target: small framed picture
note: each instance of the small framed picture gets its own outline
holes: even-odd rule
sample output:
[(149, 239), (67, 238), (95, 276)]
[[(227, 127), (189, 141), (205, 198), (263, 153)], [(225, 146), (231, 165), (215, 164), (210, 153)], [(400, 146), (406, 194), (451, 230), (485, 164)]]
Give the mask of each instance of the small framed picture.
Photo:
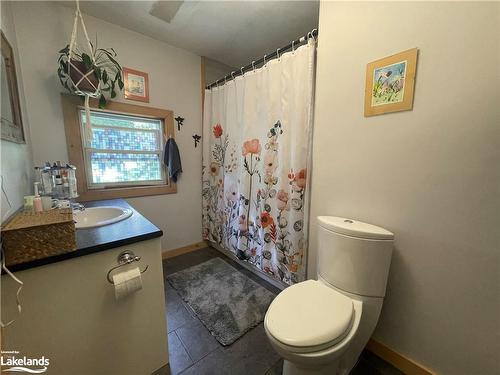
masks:
[(367, 64), (366, 77), (364, 115), (367, 117), (387, 113), (400, 111), (411, 110), (413, 105), (414, 88), (418, 49), (414, 48), (394, 55), (371, 62)]
[(124, 67), (123, 66), (124, 83), (125, 87), (125, 91), (124, 95), (125, 99), (145, 102), (149, 102), (149, 82), (147, 73)]

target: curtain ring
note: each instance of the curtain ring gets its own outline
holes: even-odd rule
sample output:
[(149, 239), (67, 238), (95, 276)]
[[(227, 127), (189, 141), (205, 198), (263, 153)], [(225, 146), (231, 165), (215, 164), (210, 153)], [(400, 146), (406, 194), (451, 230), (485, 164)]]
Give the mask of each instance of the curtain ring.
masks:
[(267, 65), (266, 64), (266, 55), (267, 57), (266, 53), (263, 58), (263, 66)]
[(278, 60), (280, 59), (279, 50), (281, 49), (278, 48), (276, 52)]
[(232, 79), (234, 80), (235, 79), (234, 75), (235, 71), (232, 71), (231, 74)]
[(294, 45), (295, 41), (296, 40), (292, 41), (292, 53), (294, 53)]
[(253, 63), (251, 63), (253, 71), (255, 71), (255, 67), (254, 63), (255, 65), (255, 61), (255, 60), (251, 62)]
[(244, 74), (243, 69), (245, 68), (243, 67), (241, 67), (240, 70), (242, 77)]

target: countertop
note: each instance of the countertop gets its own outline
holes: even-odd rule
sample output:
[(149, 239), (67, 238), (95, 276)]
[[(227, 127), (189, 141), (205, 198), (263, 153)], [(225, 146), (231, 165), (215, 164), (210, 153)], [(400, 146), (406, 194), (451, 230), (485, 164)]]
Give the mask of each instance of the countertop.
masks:
[(123, 199), (106, 200), (87, 202), (82, 202), (85, 207), (116, 206), (132, 209), (133, 213), (129, 218), (116, 223), (94, 228), (82, 229), (76, 230), (76, 234), (77, 250), (68, 253), (57, 255), (20, 264), (9, 266), (8, 269), (13, 272), (24, 270), (83, 256), (142, 241), (160, 237), (163, 235), (163, 232), (137, 211)]

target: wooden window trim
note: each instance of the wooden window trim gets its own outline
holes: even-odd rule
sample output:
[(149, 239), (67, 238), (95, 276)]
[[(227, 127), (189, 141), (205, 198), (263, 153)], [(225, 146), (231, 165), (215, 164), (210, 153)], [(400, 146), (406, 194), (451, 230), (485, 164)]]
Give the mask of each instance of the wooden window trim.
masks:
[[(171, 194), (177, 192), (177, 188), (175, 183), (168, 179), (168, 173), (166, 170), (167, 178), (167, 183), (159, 185), (126, 187), (114, 187), (98, 189), (88, 189), (87, 177), (85, 171), (85, 160), (81, 137), (81, 130), (79, 118), (79, 111), (83, 105), (82, 98), (77, 96), (65, 94), (61, 94), (64, 123), (69, 163), (73, 165), (77, 168), (76, 173), (79, 201), (87, 201), (120, 198), (127, 198), (145, 196)], [(164, 123), (164, 132), (166, 137), (174, 137), (174, 115), (173, 111), (119, 102), (113, 101), (108, 101), (105, 110), (107, 112), (113, 112), (121, 114), (158, 118), (162, 119)], [(97, 100), (91, 98), (90, 103), (90, 108), (99, 110)]]

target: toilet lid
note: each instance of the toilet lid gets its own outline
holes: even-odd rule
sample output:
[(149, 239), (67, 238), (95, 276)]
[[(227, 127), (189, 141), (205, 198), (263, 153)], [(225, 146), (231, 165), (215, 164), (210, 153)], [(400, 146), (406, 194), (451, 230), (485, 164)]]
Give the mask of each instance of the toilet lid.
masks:
[(363, 239), (384, 240), (394, 240), (394, 234), (383, 228), (373, 225), (350, 219), (340, 217), (328, 216), (317, 216), (318, 224), (322, 227), (328, 230), (341, 234)]
[(269, 333), (276, 339), (286, 345), (297, 347), (309, 347), (318, 346), (328, 343), (332, 345), (341, 340), (346, 336), (351, 326), (354, 308), (351, 299), (318, 281), (309, 280), (289, 287), (280, 293), (271, 304), (266, 315), (266, 327)]

